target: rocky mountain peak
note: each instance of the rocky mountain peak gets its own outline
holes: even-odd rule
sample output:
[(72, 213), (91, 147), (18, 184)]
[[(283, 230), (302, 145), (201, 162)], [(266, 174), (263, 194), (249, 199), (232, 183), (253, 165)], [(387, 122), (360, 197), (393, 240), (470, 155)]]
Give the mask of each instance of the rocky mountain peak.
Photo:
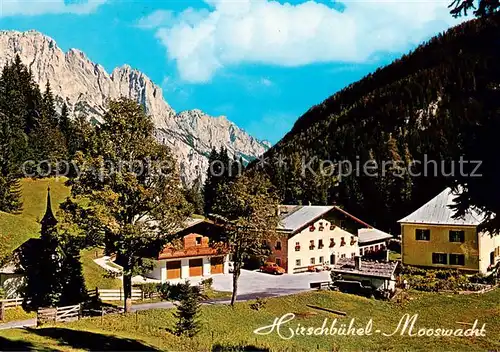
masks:
[(171, 147), (179, 162), (182, 176), (187, 183), (199, 176), (203, 177), (208, 165), (207, 157), (213, 147), (218, 149), (222, 146), (226, 147), (230, 153), (248, 160), (260, 155), (269, 148), (269, 144), (264, 143), (252, 137), (223, 116), (214, 118), (197, 109), (178, 113), (165, 101), (161, 88), (141, 72), (127, 65), (116, 68), (109, 75), (101, 65), (91, 61), (84, 52), (77, 49), (71, 49), (64, 53), (53, 39), (36, 31), (31, 30), (26, 32), (10, 31), (0, 31), (0, 67), (19, 55), (22, 61), (31, 69), (35, 81), (43, 88), (47, 81), (50, 81), (59, 109), (65, 101), (73, 116), (83, 114), (91, 120), (100, 121), (109, 100), (124, 97), (134, 99), (142, 104), (155, 123), (159, 140)]

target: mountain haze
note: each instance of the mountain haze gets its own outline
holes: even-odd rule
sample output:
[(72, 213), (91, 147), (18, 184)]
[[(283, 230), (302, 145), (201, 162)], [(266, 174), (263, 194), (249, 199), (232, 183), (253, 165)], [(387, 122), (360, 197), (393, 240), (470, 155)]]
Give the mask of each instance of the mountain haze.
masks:
[(99, 121), (106, 110), (108, 100), (124, 96), (135, 100), (142, 104), (153, 120), (157, 130), (158, 139), (163, 143), (170, 146), (180, 164), (181, 174), (186, 181), (190, 182), (199, 175), (204, 176), (208, 163), (208, 155), (213, 147), (218, 149), (223, 146), (228, 149), (229, 155), (235, 155), (249, 161), (263, 153), (269, 148), (269, 144), (258, 140), (249, 135), (225, 117), (212, 117), (199, 110), (186, 111), (178, 113), (165, 101), (161, 88), (145, 75), (127, 65), (114, 69), (109, 75), (102, 66), (91, 61), (82, 51), (75, 49), (63, 52), (52, 38), (35, 31), (20, 32), (14, 31), (0, 31), (0, 68), (19, 55), (23, 63), (29, 67), (35, 80), (43, 90), (48, 80), (55, 95), (58, 110), (65, 101), (72, 116), (83, 114), (93, 121)]

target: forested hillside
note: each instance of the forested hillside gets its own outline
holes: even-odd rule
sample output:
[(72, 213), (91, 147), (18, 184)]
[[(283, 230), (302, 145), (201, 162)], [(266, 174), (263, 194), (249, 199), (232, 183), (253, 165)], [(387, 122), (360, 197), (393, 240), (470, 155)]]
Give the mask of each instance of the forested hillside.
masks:
[[(291, 131), (268, 154), (267, 170), (280, 192), (285, 203), (337, 203), (366, 221), (386, 230), (398, 233), (397, 220), (421, 205), (442, 190), (460, 170), (459, 158), (479, 142), (490, 147), (475, 153), (475, 157), (485, 155), (486, 166), (495, 169), (491, 164), (498, 149), (491, 126), (498, 126), (500, 99), (500, 14), (488, 18), (469, 21), (432, 39), (409, 54), (344, 89), (308, 111), (300, 117)], [(341, 178), (321, 175), (308, 169), (303, 175), (303, 165), (311, 165), (311, 170), (320, 171), (320, 160), (351, 161), (354, 172)], [(377, 176), (369, 176), (361, 170), (366, 161), (376, 161), (380, 171)], [(388, 163), (383, 174), (382, 161), (397, 161), (400, 166), (411, 171), (411, 175)], [(487, 143), (481, 137), (487, 129), (491, 139)], [(463, 173), (470, 173), (475, 166), (467, 164)], [(317, 161), (309, 163), (315, 156)]]

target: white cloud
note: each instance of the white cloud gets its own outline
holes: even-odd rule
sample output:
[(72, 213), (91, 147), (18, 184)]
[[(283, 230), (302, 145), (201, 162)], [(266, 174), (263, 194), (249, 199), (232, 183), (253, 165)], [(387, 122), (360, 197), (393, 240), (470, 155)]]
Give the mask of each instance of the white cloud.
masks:
[(181, 79), (191, 82), (206, 82), (221, 68), (242, 63), (260, 63), (292, 67), (321, 62), (338, 62), (359, 63), (373, 59), (375, 54), (381, 52), (402, 53), (437, 33), (461, 21), (450, 16), (448, 6), (449, 0), (380, 0), (345, 0), (342, 13), (322, 3), (308, 1), (295, 5), (267, 0), (205, 0), (211, 7), (210, 11), (189, 9), (177, 16), (174, 22), (158, 29), (156, 34), (166, 48), (169, 60), (175, 60)]
[(173, 24), (174, 19), (174, 15), (172, 11), (168, 10), (158, 10), (145, 17), (141, 18), (137, 23), (137, 27), (145, 29), (148, 29), (159, 28), (157, 27)]
[(87, 14), (92, 12), (97, 9), (100, 5), (104, 4), (107, 0), (88, 0), (84, 1), (78, 0), (69, 1), (61, 0), (0, 0), (0, 17), (4, 17), (20, 15), (25, 15), (30, 16), (48, 14), (62, 14), (66, 13), (83, 14)]

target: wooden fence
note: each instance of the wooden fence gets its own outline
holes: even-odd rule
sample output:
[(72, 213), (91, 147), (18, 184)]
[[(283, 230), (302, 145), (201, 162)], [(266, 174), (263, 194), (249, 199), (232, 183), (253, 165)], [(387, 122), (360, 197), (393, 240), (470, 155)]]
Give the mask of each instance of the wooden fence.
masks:
[(10, 299), (0, 300), (0, 321), (3, 321), (5, 317), (5, 310), (7, 309), (11, 309), (22, 305), (23, 299), (21, 298), (18, 298), (14, 299)]
[(42, 308), (37, 311), (37, 326), (47, 323), (52, 322), (61, 322), (72, 321), (80, 319), (82, 315), (82, 308), (80, 303), (76, 305), (66, 306), (62, 307), (50, 308)]
[(5, 309), (9, 309), (17, 307), (22, 305), (23, 299), (24, 298), (16, 298), (14, 299), (8, 299), (0, 300), (0, 307), (2, 307)]
[[(123, 289), (103, 289), (95, 288), (97, 289), (87, 291), (90, 298), (98, 298), (102, 301), (120, 301), (124, 299)], [(132, 300), (140, 300), (144, 299), (144, 295), (142, 289), (132, 289)]]

